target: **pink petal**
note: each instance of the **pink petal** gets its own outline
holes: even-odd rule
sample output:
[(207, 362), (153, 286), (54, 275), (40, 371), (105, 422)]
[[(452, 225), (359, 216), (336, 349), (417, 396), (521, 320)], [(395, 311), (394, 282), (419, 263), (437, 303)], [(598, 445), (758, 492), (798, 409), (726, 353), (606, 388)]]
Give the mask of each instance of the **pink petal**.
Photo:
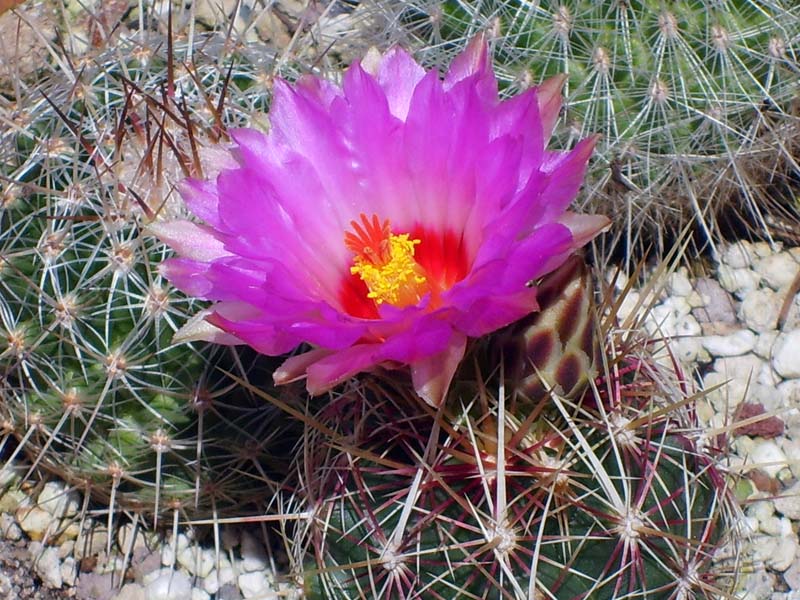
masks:
[(216, 343), (223, 345), (240, 345), (245, 342), (209, 323), (205, 318), (211, 314), (212, 309), (206, 309), (197, 313), (175, 332), (172, 341), (173, 344), (201, 341)]
[(584, 246), (601, 233), (607, 231), (611, 226), (611, 220), (607, 217), (603, 215), (591, 215), (579, 214), (567, 211), (557, 221), (570, 229), (574, 242), (576, 248)]
[(401, 121), (405, 121), (408, 114), (412, 96), (416, 87), (425, 75), (425, 70), (418, 64), (402, 49), (396, 47), (391, 49), (384, 54), (377, 73), (378, 82), (385, 92), (391, 113)]
[(438, 408), (443, 402), (457, 368), (464, 355), (466, 348), (466, 336), (458, 332), (453, 332), (446, 349), (437, 354), (410, 364), (413, 384), (418, 395), (434, 408)]
[(190, 259), (205, 262), (209, 262), (231, 255), (224, 247), (224, 243), (216, 237), (210, 227), (201, 225), (185, 220), (178, 220), (169, 222), (154, 222), (147, 226), (148, 233), (154, 235), (184, 257)]
[(444, 84), (444, 90), (449, 91), (459, 83), (463, 82), (473, 88), (479, 95), (484, 102), (493, 103), (497, 102), (497, 85), (489, 56), (485, 35), (481, 33), (471, 39), (464, 50), (453, 61), (445, 77)]
[(549, 78), (536, 87), (536, 97), (539, 109), (543, 134), (545, 140), (549, 139), (551, 135), (559, 116), (562, 104), (562, 90), (567, 78), (567, 74), (561, 74)]
[(273, 380), (276, 385), (281, 385), (305, 378), (308, 368), (313, 364), (323, 358), (332, 354), (332, 350), (320, 349), (314, 349), (291, 357), (284, 361), (280, 367), (273, 373)]

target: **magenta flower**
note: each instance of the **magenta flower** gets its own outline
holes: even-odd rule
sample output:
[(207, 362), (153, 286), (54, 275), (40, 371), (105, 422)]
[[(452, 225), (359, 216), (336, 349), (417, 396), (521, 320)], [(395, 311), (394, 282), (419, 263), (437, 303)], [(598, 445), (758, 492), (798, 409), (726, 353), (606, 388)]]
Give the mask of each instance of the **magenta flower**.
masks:
[(187, 181), (181, 191), (190, 210), (206, 224), (183, 221), (154, 224), (152, 230), (181, 255), (162, 264), (163, 273), (184, 293), (215, 302), (202, 318), (215, 329), (201, 336), (223, 343), (244, 343), (269, 356), (287, 353), (305, 342), (314, 348), (288, 359), (273, 375), (278, 384), (305, 377), (308, 391), (317, 395), (357, 373), (379, 367), (409, 366), (416, 393), (436, 407), (442, 400), (469, 339), (479, 337), (511, 323), (536, 309), (536, 289), (529, 283), (560, 266), (570, 254), (608, 225), (605, 216), (581, 216), (564, 211), (579, 189), (595, 139), (584, 140), (568, 153), (544, 149), (559, 113), (562, 78), (554, 78), (509, 100), (500, 102), (484, 39), (479, 36), (455, 59), (443, 82), (436, 72), (427, 72), (406, 53), (397, 48), (350, 66), (341, 86), (310, 76), (294, 84), (276, 81), (268, 134), (245, 129), (233, 132), (235, 165), (222, 169), (215, 181)]

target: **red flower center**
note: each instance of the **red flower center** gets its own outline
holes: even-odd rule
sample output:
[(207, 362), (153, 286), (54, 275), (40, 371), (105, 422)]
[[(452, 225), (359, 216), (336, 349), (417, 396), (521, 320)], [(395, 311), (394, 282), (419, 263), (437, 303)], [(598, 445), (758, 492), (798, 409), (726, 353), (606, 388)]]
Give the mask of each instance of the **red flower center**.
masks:
[(345, 246), (354, 253), (353, 263), (340, 293), (343, 308), (349, 314), (364, 318), (379, 318), (377, 307), (384, 303), (399, 307), (404, 307), (417, 304), (425, 295), (432, 294), (431, 306), (437, 305), (439, 295), (466, 276), (468, 270), (466, 252), (461, 239), (451, 232), (432, 236), (421, 226), (415, 227), (411, 233), (394, 234), (388, 219), (381, 221), (377, 215), (372, 215), (371, 219), (362, 213), (359, 221), (351, 221), (352, 231), (346, 232), (344, 239)]

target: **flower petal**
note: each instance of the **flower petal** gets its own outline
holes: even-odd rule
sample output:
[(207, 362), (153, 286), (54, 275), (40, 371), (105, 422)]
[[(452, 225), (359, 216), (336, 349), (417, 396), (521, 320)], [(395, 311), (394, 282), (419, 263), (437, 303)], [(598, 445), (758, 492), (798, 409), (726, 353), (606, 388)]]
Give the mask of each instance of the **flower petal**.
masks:
[(377, 81), (385, 92), (391, 113), (401, 121), (405, 121), (408, 114), (412, 97), (417, 86), (425, 75), (424, 69), (418, 64), (402, 49), (395, 47), (384, 54), (377, 72)]
[(462, 333), (454, 332), (448, 343), (446, 349), (435, 355), (427, 357), (423, 360), (416, 361), (410, 364), (413, 385), (418, 395), (434, 408), (438, 408), (443, 402), (457, 368), (464, 355), (466, 348), (466, 336)]
[(147, 226), (147, 232), (157, 237), (186, 258), (204, 262), (209, 262), (231, 255), (229, 253), (210, 227), (201, 225), (185, 220), (176, 220), (169, 222), (153, 222)]

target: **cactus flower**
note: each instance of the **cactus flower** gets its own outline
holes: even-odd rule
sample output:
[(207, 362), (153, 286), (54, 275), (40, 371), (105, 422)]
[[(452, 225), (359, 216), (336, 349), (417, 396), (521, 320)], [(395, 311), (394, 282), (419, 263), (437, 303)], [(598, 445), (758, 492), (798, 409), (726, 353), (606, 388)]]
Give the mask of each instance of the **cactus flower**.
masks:
[(262, 354), (281, 355), (302, 346), (305, 351), (289, 358), (273, 375), (277, 384), (304, 378), (310, 394), (322, 393), (357, 373), (380, 367), (408, 367), (417, 393), (434, 407), (441, 403), (470, 338), (477, 338), (514, 322), (537, 308), (534, 281), (555, 269), (608, 224), (606, 217), (578, 215), (565, 210), (579, 189), (595, 139), (582, 140), (570, 151), (550, 151), (545, 148), (560, 110), (562, 77), (551, 79), (508, 100), (500, 101), (484, 38), (479, 36), (455, 59), (445, 78), (424, 69), (399, 47), (382, 54), (373, 51), (345, 71), (341, 86), (309, 75), (294, 84), (276, 81), (268, 134), (244, 128), (232, 132), (234, 165), (225, 165), (214, 181), (185, 181), (181, 192), (190, 211), (204, 223), (181, 221), (154, 223), (151, 230), (180, 255), (163, 263), (162, 272), (180, 291), (214, 302), (182, 338), (250, 345)]

